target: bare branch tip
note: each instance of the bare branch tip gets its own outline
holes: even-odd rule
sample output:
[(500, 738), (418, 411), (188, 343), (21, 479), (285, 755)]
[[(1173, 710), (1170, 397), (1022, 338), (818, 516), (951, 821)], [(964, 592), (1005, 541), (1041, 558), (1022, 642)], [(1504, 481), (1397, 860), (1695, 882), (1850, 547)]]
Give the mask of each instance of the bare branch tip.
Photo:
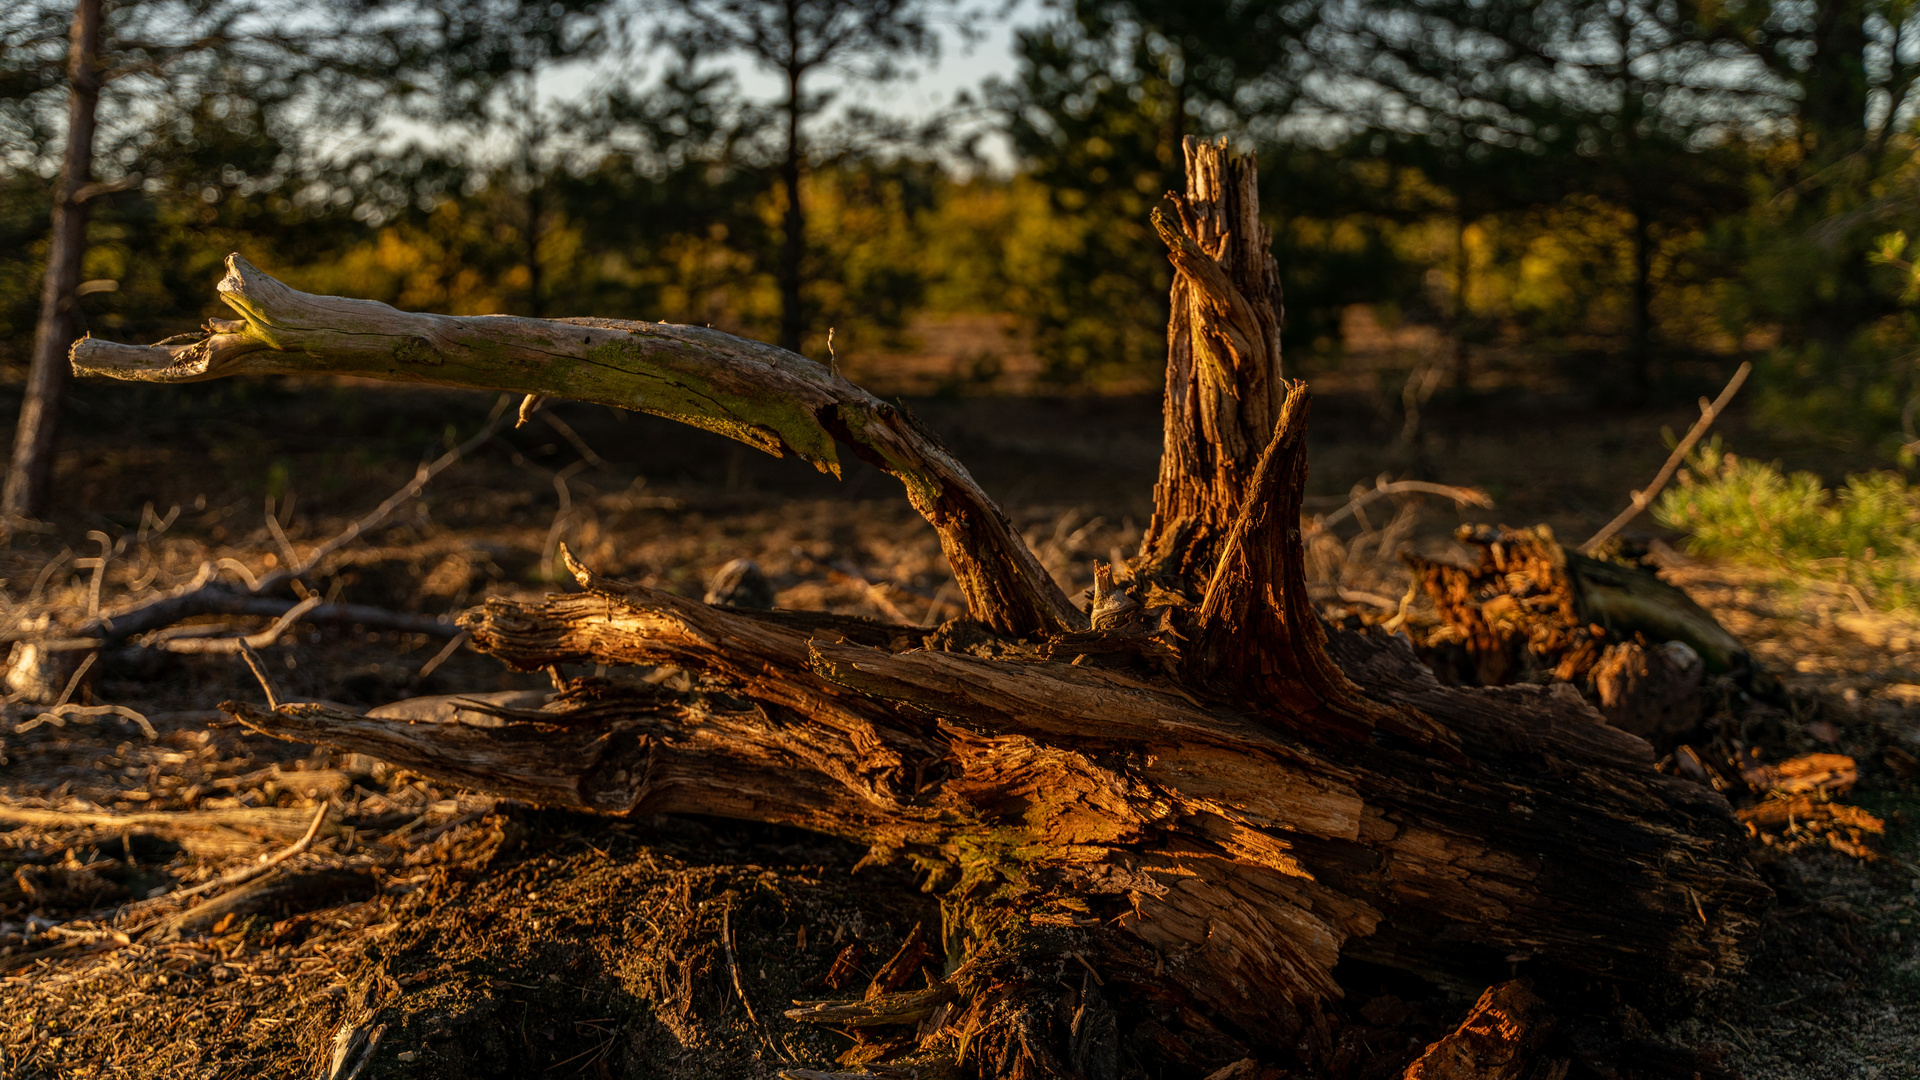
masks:
[(583, 589), (591, 589), (595, 587), (595, 574), (576, 559), (564, 541), (558, 544), (557, 553), (565, 567)]

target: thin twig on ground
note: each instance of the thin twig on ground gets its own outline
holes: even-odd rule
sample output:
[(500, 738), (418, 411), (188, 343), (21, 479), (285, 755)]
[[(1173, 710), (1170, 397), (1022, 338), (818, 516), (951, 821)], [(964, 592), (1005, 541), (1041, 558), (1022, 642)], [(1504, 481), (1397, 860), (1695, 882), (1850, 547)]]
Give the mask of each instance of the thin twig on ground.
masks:
[(331, 800), (323, 800), (305, 834), (293, 844), (255, 864), (244, 867), (202, 884), (178, 890), (170, 894), (168, 898), (177, 899), (244, 883), (265, 873), (281, 863), (310, 849), (319, 833), (332, 806)]
[(774, 1045), (756, 1014), (745, 992), (734, 944), (730, 918), (732, 907), (729, 903), (723, 912), (721, 940), (728, 964), (733, 986), (758, 1036), (769, 1052), (779, 1056), (779, 1051)]
[(1450, 498), (1459, 506), (1470, 505), (1489, 509), (1494, 505), (1491, 497), (1479, 489), (1411, 480), (1389, 481), (1384, 474), (1377, 479), (1373, 489), (1357, 495), (1346, 504), (1307, 528), (1306, 537), (1311, 539), (1347, 517), (1357, 514), (1367, 505), (1381, 498), (1401, 494), (1431, 494)]
[(468, 631), (463, 630), (458, 633), (437, 653), (422, 666), (418, 673), (418, 677), (424, 679), (454, 655), (457, 650), (471, 638)]

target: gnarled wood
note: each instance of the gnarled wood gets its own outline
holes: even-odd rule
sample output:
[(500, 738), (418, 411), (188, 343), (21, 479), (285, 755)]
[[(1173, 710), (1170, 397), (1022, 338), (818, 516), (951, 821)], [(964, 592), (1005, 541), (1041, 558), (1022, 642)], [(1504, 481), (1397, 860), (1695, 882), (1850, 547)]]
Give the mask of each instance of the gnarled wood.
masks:
[(1000, 509), (931, 433), (904, 411), (863, 391), (826, 367), (794, 353), (705, 328), (603, 319), (540, 320), (503, 316), (459, 317), (401, 312), (380, 302), (308, 295), (267, 276), (236, 254), (217, 292), (243, 319), (210, 321), (203, 333), (142, 348), (86, 338), (72, 346), (75, 373), (176, 384), (251, 373), (329, 373), (562, 397), (648, 412), (718, 432), (779, 457), (792, 452), (826, 472), (840, 473), (835, 441), (902, 481), (914, 506), (933, 524), (973, 615), (998, 631), (1017, 635), (1065, 630), (1085, 625), (1085, 619), (1036, 560)]
[(1283, 310), (1277, 267), (1271, 254), (1271, 234), (1259, 219), (1257, 174), (1252, 158), (1230, 156), (1224, 140), (1214, 143), (1188, 137), (1184, 142), (1186, 177), (1185, 195), (1169, 195), (1174, 214), (1155, 211), (1154, 224), (1167, 245), (1174, 268), (1165, 395), (1163, 455), (1154, 494), (1155, 511), (1142, 546), (1141, 569), (1198, 585), (1211, 573), (1218, 548), (1238, 512), (1257, 461), (1275, 427), (1285, 393), (1281, 380), (1280, 328)]

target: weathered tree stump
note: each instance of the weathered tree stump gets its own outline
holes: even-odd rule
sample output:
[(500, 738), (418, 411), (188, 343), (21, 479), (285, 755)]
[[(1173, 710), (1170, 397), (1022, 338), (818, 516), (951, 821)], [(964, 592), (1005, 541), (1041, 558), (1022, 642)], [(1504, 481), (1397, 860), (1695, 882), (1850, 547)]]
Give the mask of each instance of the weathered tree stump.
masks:
[[(943, 1014), (947, 1050), (986, 1076), (1114, 1076), (1123, 1026), (1143, 1051), (1196, 1070), (1256, 1054), (1280, 1060), (1342, 990), (1337, 966), (1380, 965), (1472, 991), (1520, 973), (1616, 981), (1636, 993), (1699, 988), (1741, 967), (1745, 937), (1768, 894), (1744, 860), (1740, 831), (1718, 794), (1656, 772), (1646, 743), (1609, 726), (1568, 688), (1448, 689), (1394, 639), (1327, 634), (1306, 596), (1299, 522), (1309, 394), (1280, 376), (1278, 280), (1257, 215), (1252, 163), (1189, 140), (1189, 190), (1159, 222), (1177, 267), (1163, 462), (1152, 529), (1132, 568), (1102, 568), (1090, 613), (1073, 606), (963, 467), (914, 419), (802, 356), (699, 328), (589, 319), (450, 318), (295, 292), (233, 256), (219, 291), (243, 318), (147, 349), (85, 340), (72, 353), (79, 372), (173, 382), (252, 372), (332, 372), (578, 398), (668, 416), (836, 470), (836, 442), (897, 477), (941, 538), (970, 614), (931, 631), (817, 613), (724, 608), (605, 578), (566, 558), (583, 591), (528, 603), (493, 600), (463, 617), (477, 647), (517, 669), (605, 664), (536, 711), (477, 704), (432, 722), (352, 715), (315, 705), (225, 706), (245, 723), (277, 735), (350, 749), (496, 794), (605, 814), (692, 812), (799, 826), (869, 844), (871, 860), (912, 860), (944, 904), (945, 980), (861, 1003), (861, 1023), (921, 1023)], [(635, 665), (672, 665), (696, 676), (684, 693), (619, 674)]]

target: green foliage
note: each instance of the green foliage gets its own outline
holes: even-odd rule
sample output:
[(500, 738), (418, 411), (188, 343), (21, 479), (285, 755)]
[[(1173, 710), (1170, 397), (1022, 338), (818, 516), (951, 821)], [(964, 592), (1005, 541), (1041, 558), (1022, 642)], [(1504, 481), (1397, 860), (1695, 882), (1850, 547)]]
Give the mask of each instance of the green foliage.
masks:
[(1849, 476), (1843, 489), (1829, 490), (1810, 472), (1783, 473), (1775, 466), (1725, 453), (1717, 436), (1693, 454), (1674, 487), (1662, 494), (1653, 511), (1660, 524), (1688, 535), (1687, 548), (1695, 554), (1768, 568), (1802, 581), (1817, 581), (1856, 588), (1868, 603), (1884, 609), (1913, 609), (1920, 604), (1920, 491), (1897, 472), (1879, 471)]
[[(974, 112), (1011, 140), (1014, 175), (954, 170), (965, 150), (833, 110), (934, 45), (933, 14), (974, 8), (930, 0), (807, 0), (805, 34), (822, 81), (792, 101), (716, 61), (722, 51), (785, 69), (750, 30), (785, 9), (762, 0), (576, 0), (529, 6), (521, 0), (352, 0), (333, 13), (362, 36), (238, 35), (230, 51), (169, 55), (163, 77), (116, 80), (104, 104), (99, 181), (141, 174), (143, 185), (94, 202), (86, 278), (118, 283), (78, 301), (92, 331), (151, 340), (215, 313), (208, 286), (232, 249), (303, 287), (447, 312), (586, 313), (709, 324), (825, 354), (828, 326), (841, 356), (902, 350), (921, 316), (1012, 314), (1061, 388), (1137, 388), (1155, 381), (1163, 357), (1169, 268), (1148, 214), (1180, 182), (1182, 137), (1226, 137), (1257, 154), (1286, 298), (1285, 344), (1292, 372), (1340, 364), (1346, 309), (1368, 304), (1408, 364), (1436, 362), (1456, 340), (1542, 370), (1560, 356), (1595, 387), (1642, 382), (1666, 360), (1755, 355), (1758, 414), (1774, 428), (1896, 456), (1920, 445), (1920, 280), (1908, 236), (1920, 236), (1920, 141), (1874, 115), (1911, 116), (1916, 68), (1887, 43), (1918, 24), (1906, 6), (1867, 0), (1808, 5), (1586, 0), (1058, 0), (1016, 38), (1018, 72)], [(60, 130), (66, 0), (31, 0), (0, 15), (0, 362), (18, 362), (32, 333)], [(240, 0), (131, 0), (111, 6), (117, 40), (187, 11), (214, 27)], [(536, 101), (536, 73), (587, 55), (631, 61), (574, 102)], [(397, 114), (454, 129), (429, 150), (358, 138), (364, 125)], [(804, 206), (796, 289), (788, 169)], [(833, 28), (859, 11), (880, 19), (854, 40)], [(158, 61), (126, 43), (115, 64)]]

